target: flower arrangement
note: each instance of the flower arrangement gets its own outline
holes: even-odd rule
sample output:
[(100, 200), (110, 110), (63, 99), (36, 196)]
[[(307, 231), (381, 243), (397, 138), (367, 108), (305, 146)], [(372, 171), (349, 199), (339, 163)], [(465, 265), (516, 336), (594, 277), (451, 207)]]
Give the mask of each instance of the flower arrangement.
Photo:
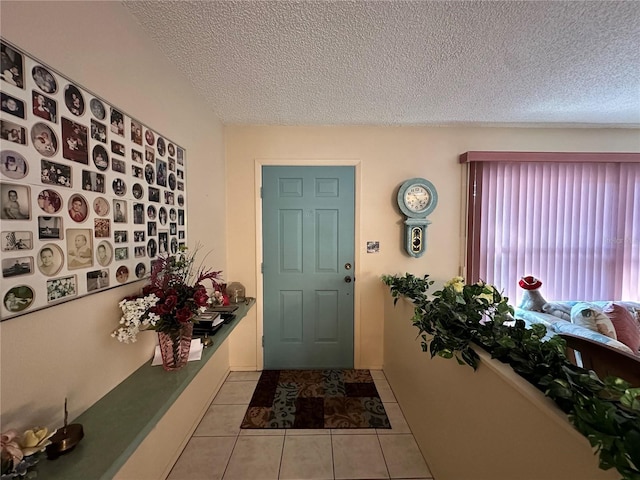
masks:
[[(141, 294), (124, 298), (119, 304), (122, 314), (119, 328), (110, 334), (120, 342), (129, 343), (136, 342), (138, 332), (145, 330), (155, 330), (162, 333), (175, 334), (186, 324), (193, 322), (197, 314), (204, 311), (206, 307), (218, 302), (221, 296), (215, 293), (222, 290), (221, 271), (215, 271), (202, 267), (194, 269), (194, 258), (197, 250), (190, 254), (185, 247), (176, 254), (159, 257), (152, 266), (149, 284), (144, 287)], [(204, 283), (210, 281), (213, 292), (211, 298)]]
[(21, 435), (14, 429), (5, 432), (0, 435), (1, 480), (6, 480), (18, 477), (32, 478), (36, 476), (32, 469), (38, 462), (39, 453), (43, 451), (51, 443), (49, 439), (56, 431), (49, 432), (47, 428), (34, 427), (34, 428), (27, 430)]

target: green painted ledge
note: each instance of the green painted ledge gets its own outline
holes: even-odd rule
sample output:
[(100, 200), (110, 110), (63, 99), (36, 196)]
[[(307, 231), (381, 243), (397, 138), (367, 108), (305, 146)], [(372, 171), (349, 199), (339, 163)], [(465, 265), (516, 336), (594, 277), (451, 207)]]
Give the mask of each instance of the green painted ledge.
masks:
[(161, 366), (151, 367), (151, 361), (147, 362), (74, 420), (69, 423), (79, 423), (83, 425), (84, 437), (74, 450), (54, 460), (49, 460), (43, 457), (37, 465), (38, 479), (85, 480), (112, 479), (212, 356), (254, 304), (254, 299), (247, 305), (241, 304), (236, 312), (236, 318), (224, 325), (211, 338), (214, 344), (203, 350), (202, 360), (189, 362), (187, 366), (177, 372), (166, 372)]

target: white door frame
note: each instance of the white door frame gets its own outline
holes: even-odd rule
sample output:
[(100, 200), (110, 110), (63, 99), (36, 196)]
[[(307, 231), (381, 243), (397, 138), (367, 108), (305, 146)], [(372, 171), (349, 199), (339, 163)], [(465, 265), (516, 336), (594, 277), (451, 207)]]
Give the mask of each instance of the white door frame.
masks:
[[(262, 214), (262, 200), (260, 192), (262, 184), (262, 166), (353, 166), (355, 171), (355, 213), (354, 224), (355, 228), (354, 235), (354, 277), (358, 279), (360, 268), (360, 213), (359, 202), (361, 190), (361, 161), (356, 159), (301, 160), (281, 159), (255, 159), (255, 176), (256, 222), (255, 226), (256, 236), (256, 294), (262, 296), (263, 292), (263, 276), (261, 270), (263, 259)], [(361, 368), (361, 351), (360, 290), (356, 281), (354, 288), (354, 368)], [(256, 302), (256, 355), (257, 369), (262, 370), (264, 366), (264, 356), (262, 342), (264, 329), (263, 302)]]

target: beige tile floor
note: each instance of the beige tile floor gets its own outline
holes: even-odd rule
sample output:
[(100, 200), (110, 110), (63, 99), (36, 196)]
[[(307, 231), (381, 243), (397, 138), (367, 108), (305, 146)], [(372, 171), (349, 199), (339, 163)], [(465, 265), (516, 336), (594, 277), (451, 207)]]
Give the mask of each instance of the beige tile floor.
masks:
[(259, 378), (260, 372), (231, 372), (170, 473), (169, 480), (233, 480), (286, 479), (290, 480), (331, 479), (433, 479), (390, 387), (382, 371), (371, 371), (392, 426), (391, 429), (324, 429), (316, 430), (282, 429), (240, 430), (240, 424)]

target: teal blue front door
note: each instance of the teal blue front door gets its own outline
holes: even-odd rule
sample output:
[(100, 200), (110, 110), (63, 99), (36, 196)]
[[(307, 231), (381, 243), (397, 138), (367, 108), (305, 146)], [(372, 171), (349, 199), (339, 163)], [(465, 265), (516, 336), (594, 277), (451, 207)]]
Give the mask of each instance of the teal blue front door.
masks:
[(354, 215), (355, 195), (354, 167), (315, 167), (265, 166), (262, 171), (263, 245), (264, 369), (353, 368), (354, 319)]

